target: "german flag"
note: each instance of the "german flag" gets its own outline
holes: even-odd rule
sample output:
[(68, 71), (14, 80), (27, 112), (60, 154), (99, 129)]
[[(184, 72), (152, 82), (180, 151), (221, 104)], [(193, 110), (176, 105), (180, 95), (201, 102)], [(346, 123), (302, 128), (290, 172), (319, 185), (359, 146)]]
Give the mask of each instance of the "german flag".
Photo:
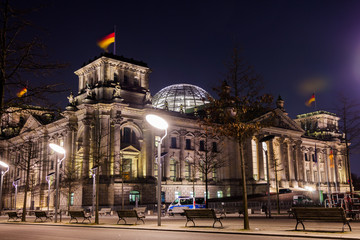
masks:
[(309, 107), (311, 106), (312, 102), (315, 102), (315, 95), (314, 93), (308, 101), (306, 101), (305, 105)]
[(107, 50), (107, 48), (110, 44), (115, 42), (115, 32), (113, 32), (109, 34), (98, 41), (97, 43), (99, 47), (105, 50)]
[(15, 95), (17, 95), (17, 97), (21, 97), (27, 92), (27, 88), (25, 87)]

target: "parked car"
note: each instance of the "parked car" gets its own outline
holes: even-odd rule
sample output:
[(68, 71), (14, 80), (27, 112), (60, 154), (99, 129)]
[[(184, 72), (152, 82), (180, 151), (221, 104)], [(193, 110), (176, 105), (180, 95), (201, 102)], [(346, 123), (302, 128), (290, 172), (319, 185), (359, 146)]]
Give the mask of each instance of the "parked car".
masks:
[(287, 188), (283, 188), (285, 189), (279, 189), (279, 194), (290, 193), (292, 192), (292, 190)]
[(312, 202), (314, 201), (310, 198), (304, 195), (294, 195), (293, 198), (293, 204), (294, 206), (299, 205), (306, 205), (314, 203)]
[(173, 215), (179, 213), (177, 214), (181, 214), (183, 213), (183, 209), (189, 209), (204, 208), (206, 207), (205, 200), (203, 197), (192, 197), (180, 196), (172, 202), (169, 206), (167, 211), (169, 215)]

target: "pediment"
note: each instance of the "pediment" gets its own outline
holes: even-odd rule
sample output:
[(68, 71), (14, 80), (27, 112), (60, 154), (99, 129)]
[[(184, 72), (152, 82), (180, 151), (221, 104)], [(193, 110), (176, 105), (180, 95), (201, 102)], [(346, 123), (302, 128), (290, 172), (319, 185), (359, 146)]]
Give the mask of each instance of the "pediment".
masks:
[(127, 154), (131, 153), (135, 154), (139, 154), (140, 152), (138, 149), (131, 145), (128, 146), (122, 149), (121, 150), (120, 152), (124, 153), (126, 152)]
[(43, 125), (33, 116), (31, 114), (29, 117), (22, 128), (20, 132), (20, 134), (33, 130)]
[(299, 124), (285, 114), (282, 110), (278, 109), (274, 109), (276, 110), (271, 111), (256, 119), (254, 120), (257, 121), (262, 121), (271, 120), (271, 126), (277, 128), (285, 129), (299, 132), (304, 133), (304, 131)]

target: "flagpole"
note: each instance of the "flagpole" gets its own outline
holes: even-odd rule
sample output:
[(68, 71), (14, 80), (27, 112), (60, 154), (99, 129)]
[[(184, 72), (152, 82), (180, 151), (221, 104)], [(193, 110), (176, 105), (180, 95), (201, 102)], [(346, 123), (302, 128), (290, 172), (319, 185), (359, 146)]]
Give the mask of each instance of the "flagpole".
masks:
[(116, 54), (116, 25), (114, 25), (114, 49), (113, 52), (115, 56)]

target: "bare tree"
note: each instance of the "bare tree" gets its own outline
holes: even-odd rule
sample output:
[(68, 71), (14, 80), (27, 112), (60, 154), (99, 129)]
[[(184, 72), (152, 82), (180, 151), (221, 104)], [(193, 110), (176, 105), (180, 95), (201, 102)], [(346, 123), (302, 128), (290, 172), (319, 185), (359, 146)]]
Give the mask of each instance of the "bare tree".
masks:
[(269, 94), (261, 94), (262, 86), (261, 77), (254, 72), (252, 67), (247, 64), (240, 56), (238, 49), (234, 48), (232, 59), (228, 65), (228, 72), (220, 87), (213, 89), (218, 93), (219, 99), (209, 98), (210, 102), (206, 109), (207, 116), (204, 119), (205, 127), (209, 126), (215, 134), (219, 134), (223, 136), (228, 137), (236, 141), (238, 146), (241, 165), (243, 197), (244, 217), (244, 229), (250, 229), (247, 208), (248, 208), (247, 197), (247, 182), (244, 152), (245, 141), (251, 137), (263, 127), (267, 125), (263, 122), (257, 121), (252, 121), (269, 110), (273, 99)]
[(205, 192), (206, 204), (206, 208), (208, 208), (208, 200), (209, 196), (208, 191), (209, 178), (208, 180), (209, 175), (215, 172), (219, 169), (225, 166), (225, 162), (223, 158), (219, 154), (220, 152), (217, 146), (217, 144), (214, 146), (208, 133), (205, 133), (203, 141), (203, 145), (199, 145), (199, 148), (196, 150), (197, 160), (198, 161), (194, 161), (195, 168), (201, 173), (203, 177), (203, 181), (205, 182)]
[[(16, 2), (5, 0), (0, 2), (0, 87), (0, 117), (11, 105), (21, 109), (27, 109), (30, 104), (45, 104), (49, 107), (54, 107), (54, 105), (49, 105), (48, 94), (58, 93), (62, 91), (58, 88), (58, 84), (49, 84), (49, 80), (43, 82), (42, 77), (48, 76), (53, 70), (61, 68), (65, 66), (64, 64), (55, 63), (51, 63), (48, 59), (44, 45), (38, 37), (34, 36), (35, 31), (30, 21), (26, 19), (29, 15), (38, 10), (38, 8), (26, 9), (21, 9), (14, 6)], [(13, 94), (25, 88), (28, 92), (20, 97)], [(36, 79), (36, 82), (29, 82), (29, 79)]]
[(71, 197), (72, 193), (78, 189), (81, 185), (81, 183), (83, 180), (80, 173), (81, 171), (81, 164), (78, 162), (74, 161), (70, 161), (70, 163), (66, 163), (66, 165), (61, 175), (62, 175), (60, 179), (60, 189), (67, 198), (67, 204), (68, 212), (70, 211), (71, 203)]
[(355, 101), (351, 100), (345, 96), (340, 96), (336, 110), (337, 115), (340, 119), (339, 126), (340, 131), (343, 133), (341, 139), (345, 144), (345, 150), (344, 155), (346, 160), (345, 163), (346, 165), (347, 175), (349, 182), (350, 190), (350, 194), (353, 195), (353, 186), (351, 174), (350, 159), (350, 154), (358, 149), (359, 151), (360, 141), (359, 137), (360, 133), (360, 117), (359, 104)]

